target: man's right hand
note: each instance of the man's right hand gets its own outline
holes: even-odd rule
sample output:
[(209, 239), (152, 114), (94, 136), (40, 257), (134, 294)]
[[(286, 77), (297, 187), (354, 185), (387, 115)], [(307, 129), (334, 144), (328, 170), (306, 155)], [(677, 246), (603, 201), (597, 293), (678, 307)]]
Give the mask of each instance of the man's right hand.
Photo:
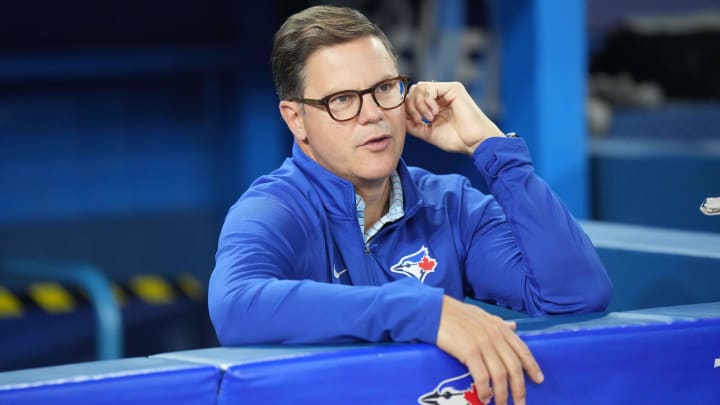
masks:
[(506, 405), (508, 398), (508, 383), (515, 405), (524, 405), (526, 396), (523, 370), (534, 383), (541, 383), (544, 378), (539, 366), (527, 346), (515, 333), (515, 324), (488, 313), (479, 307), (461, 302), (448, 296), (444, 296), (440, 322), (436, 344), (441, 349), (457, 359), (467, 367), (473, 378), (477, 391), (478, 398), (487, 404), (494, 395), (495, 405)]

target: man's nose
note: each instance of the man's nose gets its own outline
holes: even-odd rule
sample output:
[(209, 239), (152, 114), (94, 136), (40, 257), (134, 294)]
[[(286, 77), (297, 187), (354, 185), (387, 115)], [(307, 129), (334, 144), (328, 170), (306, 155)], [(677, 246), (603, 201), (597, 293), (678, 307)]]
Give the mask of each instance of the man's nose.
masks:
[(383, 117), (383, 111), (381, 107), (376, 103), (371, 93), (363, 94), (363, 101), (361, 109), (359, 116), (359, 123), (375, 122), (379, 120)]

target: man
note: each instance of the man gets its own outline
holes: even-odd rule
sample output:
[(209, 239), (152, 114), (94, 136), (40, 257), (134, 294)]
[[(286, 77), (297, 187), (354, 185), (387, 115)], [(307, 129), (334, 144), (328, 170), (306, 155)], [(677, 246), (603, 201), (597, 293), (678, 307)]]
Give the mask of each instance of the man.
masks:
[[(526, 146), (520, 138), (507, 138), (479, 109), (460, 83), (420, 82), (408, 89), (407, 79), (398, 74), (393, 50), (385, 35), (357, 11), (320, 5), (291, 16), (276, 33), (272, 54), (273, 71), (282, 117), (294, 136), (293, 154), (279, 169), (256, 180), (229, 211), (221, 234), (209, 291), (209, 312), (222, 345), (261, 343), (325, 343), (351, 341), (420, 341), (435, 344), (467, 366), (476, 384), (480, 399), (486, 401), (494, 394), (497, 405), (506, 403), (509, 389), (517, 405), (525, 402), (524, 372), (538, 384), (544, 377), (527, 347), (514, 332), (514, 325), (462, 301), (466, 296), (536, 315), (587, 312), (605, 309), (612, 289), (605, 271), (586, 235), (544, 182), (534, 174)], [(409, 168), (400, 160), (406, 132), (445, 150), (470, 155), (492, 191), (492, 197), (472, 188), (465, 178), (455, 175), (437, 176), (418, 168)]]

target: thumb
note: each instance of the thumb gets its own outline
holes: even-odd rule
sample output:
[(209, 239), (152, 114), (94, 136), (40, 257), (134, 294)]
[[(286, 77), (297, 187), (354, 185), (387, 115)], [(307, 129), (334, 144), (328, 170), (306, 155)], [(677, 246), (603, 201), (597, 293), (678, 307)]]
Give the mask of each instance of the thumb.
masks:
[(406, 131), (412, 135), (422, 140), (427, 141), (430, 136), (431, 132), (431, 126), (423, 123), (418, 124), (414, 120), (409, 117), (406, 117)]

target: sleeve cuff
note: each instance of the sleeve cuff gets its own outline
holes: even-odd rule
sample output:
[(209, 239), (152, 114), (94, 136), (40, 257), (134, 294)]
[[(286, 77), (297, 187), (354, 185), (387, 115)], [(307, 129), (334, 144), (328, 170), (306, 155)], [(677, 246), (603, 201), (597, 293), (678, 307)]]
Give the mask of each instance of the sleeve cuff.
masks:
[(388, 328), (391, 332), (391, 337), (393, 341), (405, 342), (418, 341), (435, 344), (442, 310), (443, 289), (421, 285), (417, 285), (418, 280), (408, 279), (385, 284), (382, 288), (386, 291), (383, 307), (389, 309), (385, 316), (385, 321), (389, 323)]
[(512, 167), (521, 165), (532, 164), (528, 149), (525, 141), (521, 138), (513, 138), (493, 137), (485, 140), (477, 147), (473, 153), (473, 157), (474, 163), (478, 171), (489, 181), (496, 179), (502, 171)]

